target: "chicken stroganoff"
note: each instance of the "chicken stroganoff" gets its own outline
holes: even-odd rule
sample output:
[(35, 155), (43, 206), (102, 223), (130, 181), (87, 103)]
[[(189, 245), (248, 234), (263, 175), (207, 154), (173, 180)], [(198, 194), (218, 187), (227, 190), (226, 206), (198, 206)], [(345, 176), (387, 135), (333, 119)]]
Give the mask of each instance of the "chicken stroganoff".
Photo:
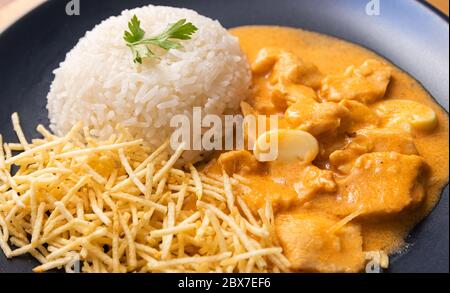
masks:
[[(296, 29), (276, 27), (243, 27), (233, 29), (250, 61), (253, 76), (251, 97), (241, 105), (244, 115), (279, 115), (279, 153), (290, 152), (292, 159), (270, 162), (259, 162), (252, 152), (239, 150), (221, 154), (216, 163), (207, 166), (207, 172), (219, 172), (223, 168), (229, 175), (238, 174), (247, 179), (246, 185), (238, 192), (256, 212), (269, 197), (276, 211), (275, 224), (277, 235), (293, 270), (323, 272), (356, 272), (364, 270), (367, 255), (376, 251), (384, 256), (404, 249), (404, 239), (412, 227), (431, 211), (438, 200), (441, 190), (448, 180), (448, 116), (415, 80), (379, 56), (359, 46), (319, 34)], [(304, 132), (311, 134), (318, 143), (312, 144)]]

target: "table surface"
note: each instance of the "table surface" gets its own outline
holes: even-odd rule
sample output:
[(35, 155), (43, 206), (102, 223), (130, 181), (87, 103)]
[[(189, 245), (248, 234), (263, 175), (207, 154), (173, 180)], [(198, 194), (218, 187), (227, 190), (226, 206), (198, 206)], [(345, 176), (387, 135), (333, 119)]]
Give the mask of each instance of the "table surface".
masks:
[[(46, 1), (47, 0), (0, 0), (0, 32), (10, 25), (16, 20), (38, 5)], [(442, 11), (449, 16), (449, 0), (426, 0)]]

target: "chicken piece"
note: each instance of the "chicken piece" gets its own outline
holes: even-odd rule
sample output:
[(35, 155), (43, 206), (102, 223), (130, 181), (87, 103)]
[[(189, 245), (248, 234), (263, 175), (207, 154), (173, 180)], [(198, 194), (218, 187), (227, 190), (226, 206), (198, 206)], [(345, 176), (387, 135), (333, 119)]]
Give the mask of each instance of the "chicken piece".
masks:
[(338, 75), (328, 76), (323, 80), (319, 95), (324, 100), (337, 102), (344, 99), (355, 100), (367, 104), (372, 103), (384, 97), (385, 93), (390, 81), (392, 68), (376, 60), (367, 60), (359, 68), (349, 67), (343, 75)]
[(292, 104), (305, 102), (312, 101), (320, 102), (316, 92), (312, 88), (302, 85), (294, 84), (287, 87), (274, 86), (271, 92), (271, 103), (280, 109), (283, 109), (283, 113)]
[(301, 84), (309, 87), (316, 88), (320, 87), (322, 78), (323, 77), (316, 66), (310, 62), (306, 62), (294, 54), (293, 53), (275, 48), (263, 48), (258, 53), (254, 61), (251, 66), (252, 72), (256, 75), (265, 75), (271, 71), (272, 71), (269, 79), (272, 84), (278, 83)]
[(407, 133), (385, 128), (379, 128), (375, 129), (363, 129), (357, 132), (355, 137), (349, 139), (349, 143), (341, 150), (334, 151), (329, 157), (330, 162), (333, 167), (343, 173), (348, 174), (351, 170), (356, 159), (363, 154), (373, 152), (395, 152), (407, 155), (416, 155), (418, 152), (411, 136)]
[(347, 133), (351, 133), (363, 128), (376, 128), (380, 123), (380, 119), (374, 111), (365, 105), (359, 102), (352, 100), (348, 100), (344, 99), (338, 104), (344, 107), (348, 110), (348, 114), (342, 122), (343, 127)]
[(254, 84), (255, 92), (253, 105), (258, 112), (265, 114), (283, 113), (290, 103), (298, 101), (303, 97), (312, 98), (318, 100), (317, 94), (315, 90), (319, 88), (323, 77), (315, 65), (304, 61), (292, 53), (273, 48), (264, 48), (258, 54), (255, 60), (252, 64), (252, 70), (254, 77)]
[(267, 98), (265, 95), (264, 95), (253, 97), (254, 101), (252, 104), (255, 110), (259, 113), (263, 115), (272, 115), (283, 112), (286, 104), (284, 100), (282, 104), (280, 103), (273, 103), (271, 97)]
[(338, 182), (340, 198), (345, 202), (348, 207), (349, 214), (361, 208), (363, 216), (382, 216), (392, 214), (399, 213), (406, 209), (414, 207), (421, 203), (425, 195), (424, 182), (425, 163), (421, 157), (414, 155), (404, 155), (394, 152), (376, 152), (363, 155), (357, 159), (351, 173), (346, 177)]
[(306, 99), (301, 102), (296, 103), (292, 105), (286, 110), (285, 117), (286, 121), (293, 127), (309, 132), (315, 136), (317, 136), (324, 133), (333, 132), (341, 126), (341, 120), (348, 114), (348, 110), (344, 107), (336, 103), (328, 102), (319, 103), (312, 99), (306, 100)]
[(223, 154), (219, 157), (218, 162), (224, 171), (230, 176), (234, 174), (241, 173), (245, 174), (253, 171), (257, 171), (262, 168), (262, 164), (258, 162), (254, 156), (249, 152), (245, 150), (240, 150), (236, 151), (231, 151)]
[(335, 181), (333, 172), (327, 170), (323, 170), (313, 165), (311, 165), (304, 168), (304, 169), (299, 176), (302, 179), (296, 183), (294, 183), (294, 187), (298, 195), (299, 200), (301, 204), (305, 203), (310, 200), (314, 197), (314, 195), (325, 193), (331, 193), (337, 191), (337, 186)]
[(281, 213), (276, 216), (275, 225), (276, 232), (283, 248), (285, 254), (291, 263), (293, 270), (309, 272), (358, 272), (362, 270), (364, 266), (363, 240), (361, 234), (361, 229), (359, 225), (350, 223), (332, 233), (333, 226), (337, 224), (339, 219), (322, 213), (304, 212), (294, 212)]
[(281, 50), (277, 48), (267, 47), (269, 48), (264, 48), (259, 51), (256, 57), (254, 62), (251, 65), (251, 69), (254, 75), (263, 75), (271, 71), (276, 62), (278, 61)]
[(289, 52), (283, 51), (279, 55), (278, 61), (274, 67), (271, 75), (269, 79), (272, 84), (277, 83), (286, 86), (293, 84), (298, 84), (306, 86), (314, 89), (318, 89), (321, 85), (321, 83), (323, 76), (315, 65), (309, 62), (304, 61), (299, 57)]

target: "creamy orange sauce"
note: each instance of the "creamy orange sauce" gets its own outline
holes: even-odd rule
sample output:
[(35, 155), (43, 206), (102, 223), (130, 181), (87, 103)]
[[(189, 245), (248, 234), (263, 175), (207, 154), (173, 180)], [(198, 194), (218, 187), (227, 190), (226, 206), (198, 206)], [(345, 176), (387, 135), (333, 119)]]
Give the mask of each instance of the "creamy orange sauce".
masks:
[[(354, 246), (354, 235), (362, 234), (362, 251), (383, 251), (391, 253), (403, 247), (405, 235), (431, 211), (439, 199), (441, 190), (448, 181), (448, 115), (413, 78), (373, 52), (354, 44), (323, 35), (298, 29), (276, 27), (255, 26), (234, 28), (230, 31), (239, 38), (242, 48), (253, 67), (253, 95), (246, 101), (261, 114), (278, 114), (284, 117), (280, 127), (300, 128), (312, 133), (320, 141), (320, 155), (310, 166), (296, 162), (289, 164), (274, 164), (269, 167), (254, 168), (255, 162), (242, 153), (236, 158), (231, 172), (244, 173), (250, 183), (240, 193), (255, 212), (264, 205), (265, 199), (269, 197), (277, 212), (281, 227), (277, 233), (295, 233), (297, 228), (290, 229), (290, 215), (295, 215), (297, 223), (306, 223), (310, 213), (326, 214), (316, 222), (315, 235), (330, 223), (356, 212), (356, 217), (334, 239), (325, 232), (319, 242), (323, 245), (322, 255), (303, 256), (295, 247), (283, 247), (288, 250), (288, 258), (300, 259), (297, 269), (309, 271), (353, 271), (362, 269), (356, 259), (360, 252)], [(416, 101), (431, 108), (437, 114), (437, 125), (430, 131), (413, 130), (403, 138), (401, 131), (386, 126), (386, 121), (374, 114), (380, 102), (389, 99), (404, 99)], [(277, 67), (269, 71), (270, 56), (256, 67), (258, 55), (264, 48), (291, 54), (277, 59), (277, 63), (302, 63), (302, 74), (295, 74), (296, 82), (284, 83), (282, 91), (294, 92), (303, 98), (297, 102), (277, 102), (275, 94), (270, 90), (277, 81)], [(352, 124), (341, 130), (344, 119), (337, 118), (343, 115), (336, 105), (343, 99), (322, 85), (326, 83), (339, 87), (343, 74), (349, 66), (359, 66), (368, 60), (376, 60), (368, 67), (376, 73), (368, 75), (372, 82), (360, 85), (352, 83), (352, 88), (361, 91), (342, 103), (351, 113), (348, 119)], [(355, 155), (362, 164), (378, 162), (382, 165), (368, 166), (359, 173), (354, 174), (355, 160), (341, 164), (348, 154), (333, 154), (333, 152), (344, 149), (349, 139), (354, 140), (354, 133), (368, 129), (367, 136), (379, 134), (369, 129), (374, 125), (383, 132), (372, 151)], [(367, 193), (373, 192), (372, 198), (386, 186), (392, 186), (392, 193), (380, 203), (368, 197)], [(358, 207), (352, 205), (352, 201), (365, 203), (365, 213), (358, 213)], [(301, 243), (305, 239), (289, 236), (283, 244), (289, 246), (291, 241)], [(232, 154), (218, 162), (225, 166), (234, 159)], [(315, 107), (317, 101), (323, 98), (319, 111), (311, 112), (308, 107)], [(257, 171), (243, 172), (239, 162)], [(333, 252), (338, 241), (340, 246), (340, 256)], [(373, 86), (368, 94), (363, 91), (368, 84)], [(316, 124), (303, 124), (310, 117)], [(348, 98), (354, 93), (343, 90)], [(334, 259), (329, 265), (322, 259)], [(379, 187), (379, 182), (390, 184)], [(368, 71), (361, 66), (360, 72)], [(362, 103), (352, 103), (353, 99)], [(324, 78), (332, 76), (327, 82)], [(389, 154), (382, 152), (400, 152)], [(397, 178), (397, 174), (406, 174)], [(355, 195), (356, 199), (348, 198)]]

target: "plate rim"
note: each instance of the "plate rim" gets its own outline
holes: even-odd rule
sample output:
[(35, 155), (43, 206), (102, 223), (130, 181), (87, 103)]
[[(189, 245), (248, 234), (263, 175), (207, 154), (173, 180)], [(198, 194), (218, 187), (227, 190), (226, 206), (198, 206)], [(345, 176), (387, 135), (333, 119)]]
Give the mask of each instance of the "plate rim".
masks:
[[(0, 41), (3, 36), (13, 30), (15, 26), (19, 25), (27, 19), (32, 17), (47, 6), (51, 5), (60, 0), (48, 0), (38, 5), (11, 23), (0, 32)], [(442, 21), (448, 26), (449, 24), (449, 17), (440, 10), (425, 0), (414, 0), (422, 9), (432, 12), (433, 17), (438, 17)], [(350, 42), (355, 43), (379, 55), (396, 66), (401, 70), (405, 72), (414, 78), (427, 92), (430, 96), (447, 114), (449, 114), (449, 110), (444, 106), (439, 103), (436, 99), (418, 79), (413, 75), (406, 70), (397, 65), (389, 58), (377, 52), (373, 49), (367, 47), (357, 42), (348, 40), (344, 38), (340, 38)], [(433, 208), (427, 215), (427, 216), (416, 224), (415, 227), (421, 225), (424, 220), (436, 209), (443, 199), (445, 195), (448, 196), (448, 192), (446, 193), (446, 189), (447, 191), (450, 183), (448, 181), (442, 188), (440, 197)], [(408, 253), (409, 249), (404, 252), (401, 252), (397, 254), (393, 254), (393, 257), (402, 257), (403, 255)], [(339, 38), (335, 36), (334, 36), (332, 37)], [(414, 249), (413, 247), (410, 249)]]

